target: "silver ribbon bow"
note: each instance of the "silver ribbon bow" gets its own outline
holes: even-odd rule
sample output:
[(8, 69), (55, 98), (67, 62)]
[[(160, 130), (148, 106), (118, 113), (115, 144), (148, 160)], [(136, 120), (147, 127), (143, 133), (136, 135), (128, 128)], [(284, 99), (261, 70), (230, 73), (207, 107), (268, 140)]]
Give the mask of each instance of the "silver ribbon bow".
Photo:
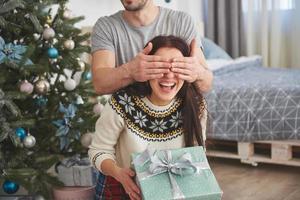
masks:
[(80, 155), (79, 154), (75, 154), (75, 155), (69, 158), (67, 158), (63, 160), (62, 160), (60, 164), (65, 167), (69, 168), (76, 165), (81, 166), (86, 166), (90, 165), (90, 162), (88, 158), (80, 158)]
[(170, 150), (166, 150), (154, 151), (148, 148), (148, 149), (138, 156), (133, 160), (134, 164), (139, 165), (143, 165), (150, 161), (150, 164), (148, 170), (141, 172), (137, 172), (137, 177), (138, 175), (139, 180), (144, 180), (153, 176), (159, 175), (164, 173), (168, 173), (172, 189), (173, 198), (177, 200), (185, 199), (185, 197), (178, 184), (175, 178), (176, 175), (185, 176), (195, 174), (200, 174), (203, 169), (211, 169), (206, 161), (193, 163), (191, 153), (185, 152), (180, 156), (174, 159)]

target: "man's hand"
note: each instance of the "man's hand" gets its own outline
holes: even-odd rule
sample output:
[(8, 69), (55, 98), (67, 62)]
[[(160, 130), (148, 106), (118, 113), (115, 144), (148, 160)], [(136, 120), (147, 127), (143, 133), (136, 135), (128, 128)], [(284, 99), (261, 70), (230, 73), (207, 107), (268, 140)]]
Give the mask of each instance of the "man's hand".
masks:
[(197, 80), (201, 80), (203, 75), (204, 74), (206, 70), (205, 65), (204, 63), (200, 63), (200, 59), (196, 56), (196, 51), (197, 47), (195, 38), (193, 39), (190, 46), (191, 50), (191, 52), (190, 57), (182, 57), (172, 59), (172, 63), (171, 72), (172, 70), (175, 74), (176, 72), (177, 77), (191, 83)]
[(152, 43), (149, 43), (134, 59), (127, 63), (124, 67), (131, 78), (132, 78), (136, 81), (142, 82), (153, 79), (162, 78), (164, 73), (168, 73), (171, 67), (171, 63), (166, 59), (160, 56), (151, 55), (147, 55), (151, 52), (152, 48)]
[(116, 167), (115, 170), (114, 174), (114, 178), (121, 183), (126, 192), (129, 196), (131, 200), (141, 200), (140, 193), (140, 191), (138, 187), (134, 182), (132, 178), (136, 175), (135, 174), (131, 169)]

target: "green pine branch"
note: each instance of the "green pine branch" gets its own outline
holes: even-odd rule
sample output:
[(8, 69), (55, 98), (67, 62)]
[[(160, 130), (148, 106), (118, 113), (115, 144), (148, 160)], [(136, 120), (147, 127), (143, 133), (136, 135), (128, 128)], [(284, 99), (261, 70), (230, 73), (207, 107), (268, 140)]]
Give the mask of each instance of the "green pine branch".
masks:
[(41, 24), (40, 23), (39, 19), (36, 17), (38, 16), (36, 16), (31, 13), (29, 14), (29, 18), (34, 26), (35, 29), (37, 33), (41, 33), (43, 32), (43, 28)]
[(0, 16), (0, 27), (4, 29), (6, 27), (7, 23), (7, 22), (4, 17)]
[(7, 2), (2, 4), (1, 6), (0, 4), (0, 14), (4, 14), (5, 13), (13, 10), (17, 8), (24, 8), (25, 6), (25, 2), (22, 0), (11, 0)]

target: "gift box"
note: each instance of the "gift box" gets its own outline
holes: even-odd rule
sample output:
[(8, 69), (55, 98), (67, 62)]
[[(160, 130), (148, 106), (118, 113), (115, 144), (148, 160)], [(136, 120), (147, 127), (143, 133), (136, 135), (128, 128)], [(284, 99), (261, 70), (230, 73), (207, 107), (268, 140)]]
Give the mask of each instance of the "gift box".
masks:
[(85, 187), (79, 187), (74, 186), (72, 187), (71, 187), (53, 188), (53, 194), (54, 200), (94, 200), (95, 196), (95, 186)]
[(96, 185), (97, 174), (98, 172), (91, 164), (88, 158), (84, 158), (82, 159), (77, 155), (70, 158), (65, 159), (59, 163), (56, 167), (56, 170), (58, 174), (58, 179), (62, 182), (63, 182), (65, 186), (92, 186)]
[(183, 199), (188, 200), (220, 200), (222, 196), (222, 192), (213, 173), (210, 168), (204, 151), (203, 147), (188, 147), (190, 148), (185, 148), (169, 150), (161, 150), (157, 151), (148, 149), (144, 152), (132, 155), (133, 167), (136, 173), (136, 181), (140, 188), (144, 200), (175, 200)]

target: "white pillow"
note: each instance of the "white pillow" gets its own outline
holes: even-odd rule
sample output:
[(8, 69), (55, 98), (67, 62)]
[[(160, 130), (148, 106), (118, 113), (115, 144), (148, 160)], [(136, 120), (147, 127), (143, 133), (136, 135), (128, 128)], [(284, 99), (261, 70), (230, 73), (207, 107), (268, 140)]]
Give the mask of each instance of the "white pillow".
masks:
[(210, 70), (215, 71), (217, 70), (233, 64), (245, 63), (251, 61), (253, 61), (259, 58), (261, 58), (261, 56), (257, 55), (253, 55), (255, 56), (244, 57), (240, 57), (232, 60), (224, 59), (210, 59), (206, 60), (206, 62)]

